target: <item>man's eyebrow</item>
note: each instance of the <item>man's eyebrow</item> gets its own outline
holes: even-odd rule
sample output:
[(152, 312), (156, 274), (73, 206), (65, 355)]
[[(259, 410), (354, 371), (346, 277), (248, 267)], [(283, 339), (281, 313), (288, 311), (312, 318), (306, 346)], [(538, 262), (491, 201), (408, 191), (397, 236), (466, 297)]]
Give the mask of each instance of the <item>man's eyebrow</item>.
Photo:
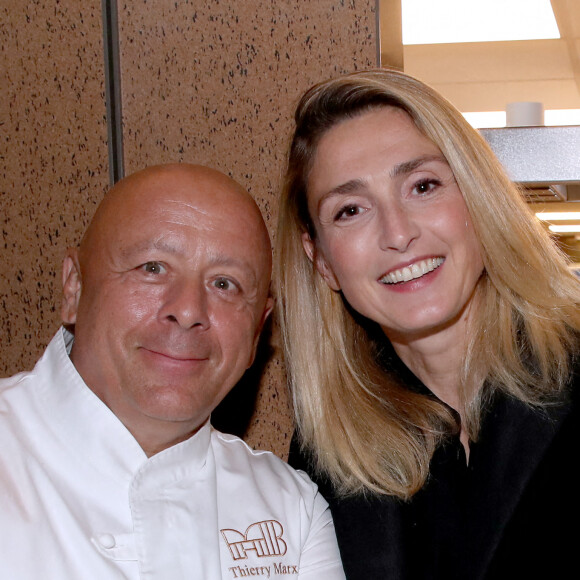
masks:
[(425, 155), (396, 165), (390, 170), (389, 174), (391, 178), (398, 177), (402, 175), (406, 175), (412, 172), (424, 164), (433, 161), (441, 162), (447, 164), (446, 159), (442, 155), (439, 154), (435, 155)]
[(252, 282), (257, 281), (257, 275), (255, 269), (255, 265), (251, 262), (253, 261), (240, 258), (235, 258), (227, 255), (227, 254), (216, 253), (209, 255), (209, 262), (215, 267), (235, 268), (235, 269), (240, 271)]
[(216, 253), (209, 253), (209, 261), (213, 264), (219, 266), (237, 266), (245, 268), (249, 266), (249, 262), (245, 260), (238, 258), (234, 258), (226, 254)]
[(139, 242), (125, 247), (120, 250), (123, 255), (128, 256), (136, 253), (149, 251), (152, 250), (158, 250), (175, 254), (179, 253), (179, 250), (174, 245), (163, 240), (148, 240), (143, 242)]
[[(160, 239), (162, 240), (150, 240), (132, 245), (122, 249), (123, 253), (128, 254), (151, 250), (158, 250), (169, 253), (176, 254), (181, 254), (185, 251), (173, 243)], [(236, 257), (232, 257), (225, 253), (218, 251), (208, 251), (208, 262), (218, 266), (234, 267), (235, 266), (243, 268), (251, 269), (251, 261)]]

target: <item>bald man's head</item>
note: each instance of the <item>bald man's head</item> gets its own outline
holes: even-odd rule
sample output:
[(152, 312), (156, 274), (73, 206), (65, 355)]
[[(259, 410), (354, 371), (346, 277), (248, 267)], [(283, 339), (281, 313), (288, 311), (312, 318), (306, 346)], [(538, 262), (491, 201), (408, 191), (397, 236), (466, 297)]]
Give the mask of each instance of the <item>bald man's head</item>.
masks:
[(271, 252), (267, 230), (254, 200), (239, 184), (219, 172), (202, 166), (176, 164), (149, 168), (122, 180), (109, 192), (97, 210), (78, 250), (72, 250), (65, 260), (63, 276), (64, 284), (63, 321), (74, 326), (75, 340), (70, 357), (86, 383), (124, 423), (150, 455), (196, 431), (252, 362), (261, 328), (272, 307), (269, 291)]
[(80, 246), (82, 254), (90, 254), (94, 245), (103, 235), (107, 235), (111, 228), (125, 227), (128, 222), (139, 218), (139, 208), (180, 194), (186, 199), (196, 199), (204, 204), (208, 212), (221, 211), (221, 207), (227, 208), (231, 204), (243, 207), (243, 211), (256, 220), (257, 232), (262, 238), (261, 246), (267, 258), (271, 258), (270, 240), (259, 209), (250, 194), (238, 183), (221, 172), (204, 166), (187, 164), (170, 164), (150, 167), (129, 176), (120, 181), (108, 192), (98, 208), (83, 238)]

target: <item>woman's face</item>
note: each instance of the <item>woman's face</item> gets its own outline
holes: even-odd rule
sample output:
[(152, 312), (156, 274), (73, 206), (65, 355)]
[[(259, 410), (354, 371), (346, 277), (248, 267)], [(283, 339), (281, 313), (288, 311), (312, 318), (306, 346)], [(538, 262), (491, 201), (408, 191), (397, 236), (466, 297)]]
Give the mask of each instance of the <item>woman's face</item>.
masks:
[(385, 107), (342, 122), (327, 131), (319, 143), (308, 182), (308, 207), (318, 236), (314, 244), (306, 233), (303, 238), (305, 249), (332, 290), (340, 290), (354, 309), (379, 324), (389, 338), (406, 340), (435, 333), (456, 323), (466, 311), (483, 268), (479, 245), (466, 206), (451, 169), (437, 147), (419, 131), (406, 113), (394, 107)]

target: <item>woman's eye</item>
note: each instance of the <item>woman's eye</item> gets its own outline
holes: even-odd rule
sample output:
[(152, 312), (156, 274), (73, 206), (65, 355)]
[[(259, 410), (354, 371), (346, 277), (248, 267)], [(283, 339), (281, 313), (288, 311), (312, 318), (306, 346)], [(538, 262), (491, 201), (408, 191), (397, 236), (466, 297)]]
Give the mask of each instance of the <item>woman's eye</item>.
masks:
[(164, 272), (165, 270), (164, 266), (161, 263), (157, 262), (146, 262), (142, 267), (145, 272), (152, 274), (160, 274)]
[(429, 193), (441, 184), (441, 182), (437, 180), (431, 179), (429, 180), (423, 180), (415, 184), (414, 189), (413, 187), (413, 192), (419, 195), (424, 195)]
[(340, 209), (335, 216), (335, 221), (343, 219), (347, 219), (355, 216), (362, 212), (362, 210), (359, 206), (353, 205), (349, 205)]

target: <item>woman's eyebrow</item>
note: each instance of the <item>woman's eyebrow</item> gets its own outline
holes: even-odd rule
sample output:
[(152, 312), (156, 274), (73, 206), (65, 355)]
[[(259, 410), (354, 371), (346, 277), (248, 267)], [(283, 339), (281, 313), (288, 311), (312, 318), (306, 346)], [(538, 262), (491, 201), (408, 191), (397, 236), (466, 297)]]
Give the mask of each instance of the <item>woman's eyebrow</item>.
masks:
[(389, 172), (390, 177), (393, 178), (403, 175), (407, 175), (421, 166), (426, 163), (433, 161), (441, 162), (447, 164), (446, 159), (441, 155), (426, 155), (407, 161), (395, 165)]
[[(408, 161), (402, 162), (394, 166), (389, 172), (389, 177), (394, 178), (411, 173), (422, 165), (426, 163), (435, 161), (447, 164), (446, 158), (439, 154), (422, 156)], [(368, 184), (363, 178), (357, 178), (346, 182), (333, 188), (324, 194), (320, 199), (318, 203), (318, 208), (328, 199), (335, 196), (346, 195), (358, 192), (367, 188)]]
[(331, 197), (338, 195), (347, 195), (356, 192), (360, 191), (362, 189), (366, 189), (367, 185), (366, 180), (359, 178), (350, 180), (338, 186), (333, 188), (329, 191), (324, 194), (319, 200), (318, 205), (319, 206), (326, 200)]

